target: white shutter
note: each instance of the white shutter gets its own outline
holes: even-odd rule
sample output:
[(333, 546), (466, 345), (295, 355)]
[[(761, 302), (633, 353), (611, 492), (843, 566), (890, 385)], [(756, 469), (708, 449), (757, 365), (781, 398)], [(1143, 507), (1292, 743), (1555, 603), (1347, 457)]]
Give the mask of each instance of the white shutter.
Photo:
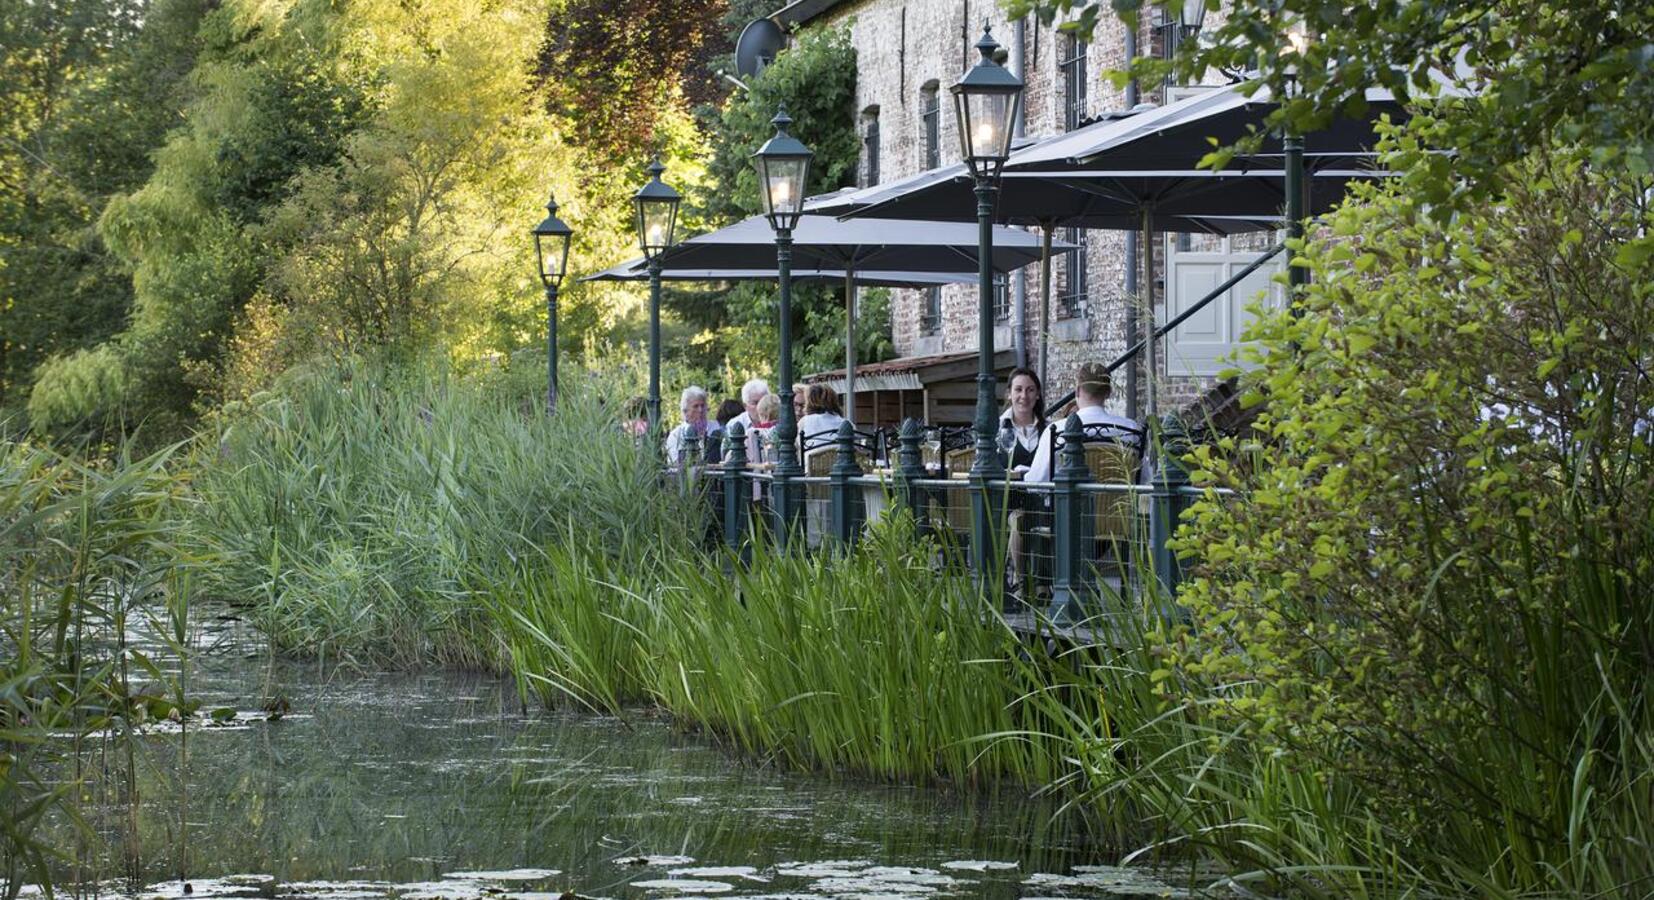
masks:
[[(1270, 305), (1278, 308), (1284, 297), (1282, 288), (1271, 281), (1282, 268), (1282, 256), (1277, 256), (1208, 304), (1171, 332), (1164, 345), (1168, 375), (1210, 377), (1236, 364), (1227, 358), (1232, 356), (1251, 317), (1246, 308), (1267, 291)], [(1190, 235), (1185, 243), (1176, 234), (1165, 237), (1167, 295), (1162, 321), (1168, 321), (1202, 300), (1207, 294), (1245, 268), (1275, 244), (1277, 235), (1263, 234), (1222, 238), (1205, 235)]]

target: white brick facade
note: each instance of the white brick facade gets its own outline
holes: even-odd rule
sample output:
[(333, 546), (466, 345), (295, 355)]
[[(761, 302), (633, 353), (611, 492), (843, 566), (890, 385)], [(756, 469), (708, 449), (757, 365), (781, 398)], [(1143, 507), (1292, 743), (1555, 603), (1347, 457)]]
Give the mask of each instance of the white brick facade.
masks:
[[(1023, 28), (1019, 55), (1017, 27), (1007, 21), (996, 0), (854, 0), (838, 3), (816, 0), (801, 11), (814, 23), (847, 28), (857, 55), (857, 124), (863, 136), (876, 109), (879, 135), (878, 181), (887, 182), (927, 169), (924, 121), (921, 114), (927, 88), (940, 91), (940, 160), (944, 165), (961, 159), (949, 88), (978, 56), (974, 48), (986, 20), (1010, 54), (1009, 66), (1023, 59), (1025, 133), (1036, 137), (1063, 132), (1067, 93), (1060, 64), (1073, 40), (1030, 17)], [(1087, 291), (1073, 318), (1061, 318), (1059, 298), (1068, 292), (1064, 261), (1054, 260), (1047, 393), (1050, 400), (1068, 391), (1072, 373), (1082, 361), (1111, 361), (1124, 352), (1127, 310), (1125, 232), (1086, 232)], [(940, 327), (928, 332), (921, 325), (926, 291), (895, 290), (892, 302), (893, 342), (899, 357), (977, 350), (977, 290), (973, 285), (942, 288)], [(1087, 49), (1085, 117), (1126, 109), (1126, 96), (1104, 74), (1125, 67), (1126, 27), (1114, 16), (1104, 15)], [(1028, 363), (1035, 366), (1040, 348), (1040, 272), (1036, 264), (1012, 277), (1022, 279), (1026, 298), (1024, 331)], [(1160, 395), (1162, 409), (1182, 404), (1202, 387), (1201, 379), (1162, 377)], [(1157, 12), (1150, 7), (1138, 37), (1139, 54), (1158, 53), (1161, 32), (1152, 25)], [(996, 350), (1013, 348), (1012, 321), (1005, 319), (997, 330)], [(1115, 406), (1124, 406), (1124, 369), (1116, 373)], [(1160, 102), (1161, 90), (1144, 88), (1141, 100)], [(865, 143), (860, 173), (865, 184), (869, 163)]]

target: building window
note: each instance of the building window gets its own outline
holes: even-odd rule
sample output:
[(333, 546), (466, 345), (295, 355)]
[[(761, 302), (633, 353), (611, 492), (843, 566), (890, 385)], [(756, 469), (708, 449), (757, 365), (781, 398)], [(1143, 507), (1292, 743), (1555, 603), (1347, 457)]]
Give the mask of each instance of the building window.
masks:
[(880, 128), (878, 107), (874, 106), (864, 111), (864, 174), (863, 187), (869, 187), (880, 182)]
[(1003, 321), (1008, 320), (1010, 316), (1010, 288), (1008, 275), (1001, 273), (995, 273), (993, 283), (993, 309), (996, 320)]
[(941, 325), (942, 303), (942, 292), (939, 286), (928, 287), (924, 292), (920, 318), (920, 331), (922, 335), (932, 335), (938, 333)]
[(920, 108), (923, 136), (923, 153), (922, 168), (934, 168), (940, 165), (940, 117), (939, 84), (933, 80), (922, 87)]
[(1066, 228), (1061, 238), (1076, 245), (1077, 249), (1067, 254), (1064, 262), (1065, 283), (1063, 292), (1058, 298), (1056, 315), (1061, 318), (1073, 318), (1085, 315), (1088, 290), (1088, 278), (1086, 254), (1086, 230), (1079, 228)]
[(1087, 94), (1087, 45), (1072, 35), (1064, 39), (1064, 51), (1059, 63), (1064, 89), (1064, 130), (1075, 130), (1086, 119)]

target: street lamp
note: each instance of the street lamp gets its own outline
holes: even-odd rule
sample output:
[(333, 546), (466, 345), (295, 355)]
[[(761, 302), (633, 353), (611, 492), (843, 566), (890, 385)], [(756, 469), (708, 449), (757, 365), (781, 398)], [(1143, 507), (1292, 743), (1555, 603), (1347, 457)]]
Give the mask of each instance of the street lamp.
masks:
[(546, 204), (547, 217), (532, 229), (539, 273), (545, 288), (548, 320), (547, 334), (548, 366), (547, 414), (555, 413), (558, 382), (557, 311), (558, 288), (566, 272), (572, 229), (557, 216), (558, 205), (553, 195)]
[(989, 483), (1005, 478), (1005, 469), (999, 457), (994, 433), (995, 409), (993, 275), (991, 262), (994, 201), (1000, 171), (1009, 154), (1012, 129), (1021, 103), (1023, 82), (993, 59), (999, 46), (985, 23), (984, 34), (976, 45), (981, 58), (951, 89), (955, 101), (962, 153), (975, 179), (979, 233), (979, 368), (977, 377), (976, 448), (970, 475), (973, 485), (973, 551), (979, 582), (985, 591), (992, 587), (993, 562), (998, 556), (994, 536), (1002, 532), (1003, 509)]
[(796, 448), (796, 423), (793, 401), (791, 318), (791, 280), (792, 232), (800, 219), (813, 152), (786, 131), (793, 122), (782, 106), (772, 120), (777, 132), (753, 155), (762, 209), (775, 234), (780, 299), (779, 322), (780, 352), (779, 379), (781, 410), (774, 437), (778, 450), (774, 481), (774, 507), (777, 539), (784, 549), (803, 511), (795, 480), (803, 475)]
[[(1300, 241), (1304, 238), (1305, 188), (1304, 141), (1296, 126), (1287, 120), (1284, 124), (1283, 145), (1287, 230), (1288, 241)], [(1288, 27), (1286, 38), (1294, 57), (1293, 63), (1287, 67), (1287, 102), (1292, 99), (1298, 78), (1298, 70), (1311, 44), (1311, 36), (1303, 21), (1299, 18)], [(1300, 290), (1308, 282), (1308, 269), (1293, 264), (1298, 251), (1289, 244), (1286, 260), (1289, 287), (1288, 306), (1296, 313)]]
[(1170, 58), (1175, 55), (1181, 44), (1197, 35), (1202, 28), (1206, 12), (1205, 0), (1184, 0), (1175, 19), (1170, 16), (1168, 10), (1163, 25), (1168, 34), (1166, 45), (1166, 57)]
[(647, 405), (651, 441), (658, 444), (660, 425), (660, 370), (661, 348), (660, 319), (661, 291), (661, 254), (673, 245), (675, 227), (681, 196), (660, 179), (665, 169), (657, 157), (648, 168), (651, 179), (634, 194), (635, 224), (641, 250), (647, 261), (650, 279), (649, 382)]

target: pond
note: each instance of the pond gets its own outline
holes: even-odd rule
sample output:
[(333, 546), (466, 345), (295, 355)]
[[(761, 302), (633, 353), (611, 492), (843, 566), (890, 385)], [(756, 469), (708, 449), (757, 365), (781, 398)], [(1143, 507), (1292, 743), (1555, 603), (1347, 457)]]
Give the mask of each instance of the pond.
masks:
[[(542, 900), (565, 896), (637, 898), (691, 895), (833, 898), (1189, 896), (1189, 875), (1092, 865), (1120, 855), (1088, 843), (1054, 801), (1009, 788), (961, 790), (873, 783), (841, 775), (799, 773), (732, 757), (704, 738), (680, 733), (652, 711), (640, 709), (622, 718), (525, 708), (509, 680), (462, 673), (405, 674), (334, 669), (269, 656), (245, 623), (219, 615), (191, 670), (192, 693), (208, 708), (235, 707), (237, 718), (223, 726), (190, 726), (185, 755), (176, 726), (146, 735), (139, 744), (138, 840), (126, 843), (130, 808), (92, 806), (92, 823), (109, 838), (112, 863), (82, 884), (100, 893), (142, 897), (313, 897), (325, 900), (458, 900), (469, 897)], [(261, 708), (270, 697), (284, 698), (279, 719)]]

